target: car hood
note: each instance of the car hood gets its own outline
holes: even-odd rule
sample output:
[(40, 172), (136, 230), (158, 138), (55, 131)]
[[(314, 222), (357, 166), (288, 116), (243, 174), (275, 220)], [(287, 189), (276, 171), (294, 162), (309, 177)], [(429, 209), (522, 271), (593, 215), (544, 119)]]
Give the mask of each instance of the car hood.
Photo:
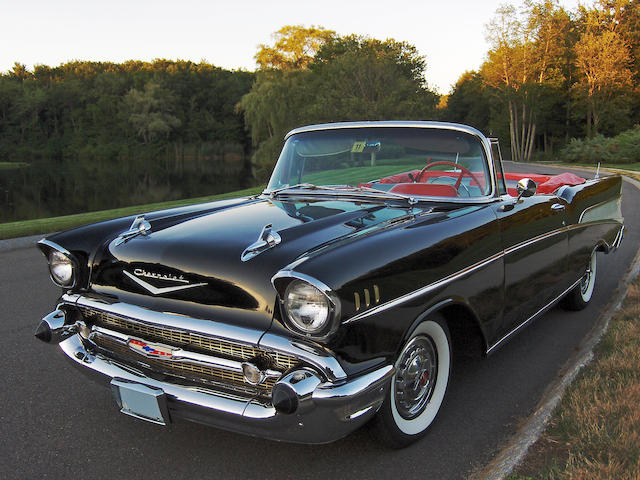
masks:
[[(175, 312), (247, 325), (268, 328), (273, 316), (276, 292), (270, 281), (274, 274), (300, 257), (315, 250), (331, 248), (345, 238), (360, 233), (373, 233), (399, 218), (409, 216), (406, 207), (394, 207), (378, 203), (332, 199), (275, 201), (267, 197), (246, 201), (228, 208), (211, 212), (199, 212), (168, 222), (158, 219), (151, 220), (151, 231), (146, 235), (137, 235), (123, 242), (115, 237), (94, 261), (91, 277), (91, 288), (95, 291), (158, 310)], [(243, 252), (257, 241), (268, 224), (280, 242), (242, 260)]]

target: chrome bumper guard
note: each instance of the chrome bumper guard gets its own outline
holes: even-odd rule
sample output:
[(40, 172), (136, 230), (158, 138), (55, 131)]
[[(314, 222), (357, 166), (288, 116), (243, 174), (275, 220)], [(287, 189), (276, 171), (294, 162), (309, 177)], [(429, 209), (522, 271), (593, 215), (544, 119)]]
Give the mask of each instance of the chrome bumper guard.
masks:
[[(154, 423), (164, 424), (180, 418), (236, 432), (275, 440), (313, 444), (332, 442), (347, 435), (368, 421), (379, 409), (383, 401), (394, 370), (393, 366), (388, 365), (371, 372), (352, 378), (341, 375), (335, 376), (337, 363), (328, 362), (332, 368), (326, 368), (327, 352), (310, 364), (324, 364), (325, 368), (318, 371), (310, 368), (302, 368), (289, 373), (276, 382), (273, 403), (254, 397), (242, 396), (208, 387), (181, 383), (180, 379), (161, 377), (155, 378), (136, 368), (87, 349), (80, 334), (73, 334), (58, 344), (64, 353), (83, 373), (113, 389), (115, 398), (119, 399), (118, 389), (126, 385), (132, 386), (126, 394), (133, 395), (132, 391), (156, 392), (162, 412), (161, 418), (155, 418)], [(284, 351), (289, 350), (289, 339), (270, 334), (270, 343)], [(283, 407), (276, 409), (276, 393), (294, 405), (293, 413), (283, 413)], [(122, 413), (132, 414), (119, 400)], [(148, 420), (148, 416), (132, 415)], [(293, 354), (299, 350), (299, 346), (295, 346)], [(307, 361), (311, 353), (306, 351)]]

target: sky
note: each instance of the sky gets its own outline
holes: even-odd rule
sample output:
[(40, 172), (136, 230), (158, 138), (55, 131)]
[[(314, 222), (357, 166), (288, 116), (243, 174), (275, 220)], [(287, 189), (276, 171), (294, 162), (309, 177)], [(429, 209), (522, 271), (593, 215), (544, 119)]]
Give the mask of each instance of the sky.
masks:
[[(0, 0), (0, 72), (10, 71), (16, 61), (25, 64), (30, 69), (37, 64), (56, 66), (71, 60), (83, 60), (120, 62), (131, 59), (148, 61), (157, 58), (206, 61), (222, 68), (253, 70), (257, 67), (253, 58), (260, 44), (273, 43), (271, 34), (285, 25), (321, 26), (343, 35), (354, 33), (381, 39), (393, 38), (413, 44), (427, 60), (426, 79), (429, 86), (441, 93), (448, 93), (463, 72), (480, 68), (489, 47), (485, 39), (485, 26), (503, 0), (417, 0), (326, 0), (311, 2), (304, 0), (171, 0), (109, 0)], [(571, 11), (577, 7), (578, 0), (564, 0), (560, 3)]]

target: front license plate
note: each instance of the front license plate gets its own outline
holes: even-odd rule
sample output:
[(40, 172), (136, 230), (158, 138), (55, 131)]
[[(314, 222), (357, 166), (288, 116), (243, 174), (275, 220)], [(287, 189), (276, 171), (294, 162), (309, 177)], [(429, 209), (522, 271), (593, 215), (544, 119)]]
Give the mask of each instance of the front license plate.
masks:
[(160, 389), (150, 387), (142, 384), (129, 382), (117, 379), (112, 379), (111, 384), (112, 392), (121, 412), (128, 415), (157, 424), (166, 425), (169, 421), (168, 409), (164, 392)]

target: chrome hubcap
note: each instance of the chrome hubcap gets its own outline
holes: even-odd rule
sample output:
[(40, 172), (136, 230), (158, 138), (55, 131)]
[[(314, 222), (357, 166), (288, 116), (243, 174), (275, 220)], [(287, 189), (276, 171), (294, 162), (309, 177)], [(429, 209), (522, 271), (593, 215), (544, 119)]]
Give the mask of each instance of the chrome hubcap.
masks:
[(437, 377), (437, 354), (432, 340), (427, 337), (421, 336), (413, 339), (402, 352), (398, 362), (394, 386), (396, 407), (401, 416), (406, 419), (412, 419), (420, 415), (431, 398)]

